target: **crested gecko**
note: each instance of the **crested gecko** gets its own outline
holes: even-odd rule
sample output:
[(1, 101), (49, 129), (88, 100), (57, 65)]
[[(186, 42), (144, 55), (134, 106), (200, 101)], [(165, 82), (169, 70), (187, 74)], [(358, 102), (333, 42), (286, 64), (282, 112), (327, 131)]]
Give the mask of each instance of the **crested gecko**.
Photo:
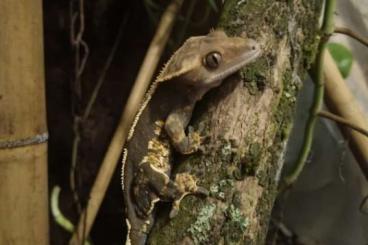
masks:
[(122, 174), (122, 184), (125, 204), (128, 232), (126, 244), (141, 245), (145, 244), (148, 235), (153, 225), (155, 203), (159, 201), (173, 201), (170, 217), (175, 216), (179, 208), (180, 201), (188, 194), (208, 194), (207, 190), (197, 184), (197, 179), (189, 173), (178, 173), (173, 180), (171, 175), (174, 150), (182, 154), (189, 154), (197, 151), (202, 139), (199, 134), (190, 130), (186, 134), (186, 129), (190, 120), (195, 104), (211, 89), (220, 85), (223, 80), (257, 58), (261, 52), (259, 44), (253, 39), (234, 37), (229, 37), (221, 30), (211, 32), (205, 36), (191, 37), (175, 52), (151, 86), (133, 122), (124, 148)]

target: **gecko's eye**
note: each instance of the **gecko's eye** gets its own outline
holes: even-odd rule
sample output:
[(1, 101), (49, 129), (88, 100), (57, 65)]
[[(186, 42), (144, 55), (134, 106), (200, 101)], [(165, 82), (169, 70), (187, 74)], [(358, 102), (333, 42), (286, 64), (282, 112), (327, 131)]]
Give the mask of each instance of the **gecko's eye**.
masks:
[(210, 52), (205, 56), (203, 61), (205, 66), (208, 68), (212, 69), (216, 69), (220, 64), (222, 60), (222, 57), (220, 53), (218, 52)]

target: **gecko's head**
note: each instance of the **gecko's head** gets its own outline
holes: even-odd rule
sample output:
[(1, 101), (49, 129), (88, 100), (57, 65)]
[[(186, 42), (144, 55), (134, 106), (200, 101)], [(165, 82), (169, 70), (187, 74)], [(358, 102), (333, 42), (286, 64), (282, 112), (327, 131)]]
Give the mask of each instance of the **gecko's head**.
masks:
[(180, 49), (177, 50), (161, 72), (157, 79), (158, 83), (169, 80), (177, 79), (185, 83), (195, 86), (213, 87), (218, 85), (223, 79), (237, 71), (241, 68), (255, 59), (260, 55), (261, 49), (257, 42), (251, 39), (247, 39), (238, 37), (229, 37), (222, 31), (215, 31), (210, 33), (206, 36), (192, 37), (187, 40)]

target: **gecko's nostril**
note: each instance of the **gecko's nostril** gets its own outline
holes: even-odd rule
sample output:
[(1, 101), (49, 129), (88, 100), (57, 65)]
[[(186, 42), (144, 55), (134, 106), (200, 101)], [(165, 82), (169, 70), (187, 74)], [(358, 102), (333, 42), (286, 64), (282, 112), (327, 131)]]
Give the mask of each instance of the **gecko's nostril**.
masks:
[(252, 50), (255, 50), (256, 48), (257, 47), (253, 45), (252, 48)]

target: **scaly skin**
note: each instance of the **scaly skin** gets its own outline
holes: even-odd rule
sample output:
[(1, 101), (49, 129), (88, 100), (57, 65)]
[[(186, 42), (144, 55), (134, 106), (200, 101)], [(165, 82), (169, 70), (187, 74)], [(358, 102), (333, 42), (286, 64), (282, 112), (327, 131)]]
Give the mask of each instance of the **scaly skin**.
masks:
[(180, 201), (187, 194), (207, 194), (206, 190), (196, 185), (196, 177), (186, 173), (177, 174), (175, 180), (171, 180), (172, 156), (174, 149), (181, 154), (189, 154), (195, 152), (200, 144), (200, 136), (193, 131), (187, 135), (185, 131), (190, 120), (196, 103), (211, 89), (220, 85), (223, 80), (257, 58), (260, 54), (260, 47), (254, 40), (235, 37), (227, 37), (223, 31), (216, 31), (203, 36), (189, 38), (177, 52), (173, 55), (149, 90), (131, 128), (124, 150), (122, 180), (128, 229), (127, 244), (142, 245), (146, 243), (147, 236), (151, 230), (154, 220), (154, 204), (159, 201), (174, 201), (170, 217), (174, 216), (178, 211)]

